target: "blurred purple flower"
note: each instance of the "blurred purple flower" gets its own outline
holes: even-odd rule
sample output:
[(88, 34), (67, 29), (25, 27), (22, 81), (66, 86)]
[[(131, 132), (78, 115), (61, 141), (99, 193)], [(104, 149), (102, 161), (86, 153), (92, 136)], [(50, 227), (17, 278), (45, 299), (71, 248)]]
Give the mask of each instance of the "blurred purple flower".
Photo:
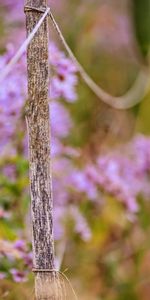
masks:
[(14, 269), (10, 269), (10, 272), (12, 276), (14, 281), (18, 283), (21, 282), (26, 282), (28, 280), (27, 277), (27, 272), (23, 271), (19, 271), (19, 270), (12, 268)]
[(54, 71), (55, 75), (53, 76), (51, 80), (50, 93), (50, 98), (54, 99), (63, 98), (67, 101), (69, 102), (73, 102), (77, 99), (77, 95), (75, 89), (75, 88), (77, 84), (77, 77), (76, 75), (77, 69), (70, 59), (66, 58), (63, 52), (60, 52), (56, 46), (57, 45), (51, 44), (50, 47), (50, 63), (54, 69)]
[(22, 257), (26, 266), (27, 266), (31, 269), (33, 266), (33, 253), (31, 252), (24, 254), (24, 256)]
[(77, 99), (77, 95), (74, 89), (75, 84), (76, 86), (77, 81), (76, 76), (73, 74), (59, 74), (59, 75), (52, 78), (51, 80), (51, 84), (50, 97), (53, 99), (63, 98), (67, 100), (69, 102), (73, 102)]
[(18, 250), (19, 251), (24, 253), (24, 251), (25, 253), (27, 249), (26, 242), (23, 240), (18, 240), (14, 242), (14, 249)]
[(1, 272), (0, 273), (0, 280), (1, 280), (5, 279), (7, 275), (5, 274), (7, 273)]
[(65, 158), (58, 158), (57, 156), (57, 159), (54, 159), (52, 164), (53, 178), (53, 193), (55, 201), (56, 204), (65, 205), (69, 201), (70, 197), (69, 189), (72, 185), (71, 175), (73, 171), (73, 167), (72, 163), (69, 159)]
[(65, 232), (66, 220), (67, 222), (68, 217), (72, 219), (74, 223), (74, 229), (75, 233), (79, 234), (82, 239), (86, 242), (91, 239), (92, 234), (90, 229), (88, 225), (86, 220), (79, 210), (75, 205), (71, 205), (67, 206), (58, 206), (54, 207), (54, 236), (55, 240), (59, 240), (63, 238), (64, 238)]
[(91, 239), (92, 234), (90, 229), (85, 218), (83, 216), (77, 207), (78, 206), (71, 205), (68, 210), (69, 213), (73, 219), (75, 223), (75, 232), (79, 234), (83, 240), (87, 242), (88, 241)]
[[(23, 22), (24, 18), (23, 10), (23, 6), (24, 4), (22, 0), (15, 1), (13, 0), (1, 0), (2, 2), (1, 4), (2, 8), (5, 8), (7, 12), (4, 16), (5, 17), (7, 22), (11, 23), (11, 22), (15, 23), (13, 22), (18, 22), (18, 20), (21, 24)], [(8, 16), (9, 13), (9, 18)]]
[(72, 127), (72, 121), (68, 111), (67, 111), (63, 105), (57, 102), (52, 102), (51, 105), (51, 120), (52, 132), (52, 136), (62, 138), (66, 138), (69, 133)]
[[(25, 102), (27, 95), (26, 61), (24, 54), (19, 62), (15, 65), (13, 70), (7, 77), (4, 81), (1, 87), (0, 92), (0, 153), (5, 155), (5, 149), (7, 144), (13, 141), (18, 123), (17, 123), (21, 115)], [(59, 51), (57, 47), (53, 43), (50, 47), (50, 60), (52, 65), (54, 69), (54, 73), (51, 80), (51, 85), (53, 92), (57, 94), (57, 98), (64, 97), (68, 101), (74, 101), (76, 97), (75, 88), (77, 81), (76, 73), (76, 69), (70, 60), (66, 58), (63, 52)], [(68, 111), (62, 104), (52, 102), (51, 106), (52, 130), (52, 135), (54, 135), (54, 138), (62, 138), (67, 137), (72, 127), (72, 121)], [(1, 71), (10, 60), (15, 53), (15, 49), (12, 44), (8, 44), (6, 51), (3, 55), (0, 56), (0, 69)], [(27, 149), (26, 145), (27, 141), (25, 137), (24, 147), (25, 149), (25, 154)], [(19, 129), (25, 132), (23, 127)], [(60, 150), (57, 146), (57, 151), (61, 151)]]
[(15, 165), (9, 164), (10, 165), (5, 165), (2, 169), (3, 174), (7, 177), (8, 177), (10, 181), (12, 180), (13, 182), (16, 178), (15, 174), (16, 172), (16, 170)]
[(55, 206), (54, 209), (53, 218), (54, 216), (54, 238), (55, 240), (59, 240), (64, 238), (65, 228), (64, 224), (63, 219), (65, 215), (65, 209), (64, 205)]
[(98, 197), (98, 193), (97, 188), (94, 182), (89, 178), (88, 174), (86, 174), (86, 170), (78, 171), (80, 170), (73, 170), (75, 171), (71, 174), (72, 186), (75, 187), (76, 191), (79, 191), (85, 193), (87, 195), (88, 199), (92, 200), (96, 200)]

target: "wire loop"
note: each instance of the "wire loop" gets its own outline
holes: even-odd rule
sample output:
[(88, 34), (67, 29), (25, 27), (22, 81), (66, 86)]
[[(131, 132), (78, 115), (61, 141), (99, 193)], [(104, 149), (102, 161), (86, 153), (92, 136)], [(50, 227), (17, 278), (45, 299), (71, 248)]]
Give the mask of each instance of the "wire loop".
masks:
[(31, 33), (8, 64), (7, 64), (0, 74), (0, 84), (10, 72), (15, 64), (19, 59), (22, 55), (40, 27), (43, 22), (47, 16), (49, 16), (57, 33), (59, 38), (70, 57), (76, 66), (78, 71), (86, 84), (100, 100), (112, 107), (116, 109), (128, 109), (141, 102), (142, 98), (146, 95), (148, 91), (149, 81), (149, 70), (142, 67), (135, 81), (131, 87), (126, 93), (121, 96), (116, 97), (111, 95), (105, 91), (98, 85), (95, 82), (88, 74), (79, 62), (74, 54), (68, 45), (49, 7), (39, 7), (25, 6), (24, 9), (25, 13), (28, 12), (33, 12), (42, 13), (43, 15)]
[(35, 12), (44, 13), (48, 7), (43, 7), (39, 8), (30, 6), (25, 6), (24, 9), (25, 14), (27, 12)]
[(38, 273), (38, 272), (40, 273), (45, 272), (43, 273), (48, 273), (57, 272), (58, 274), (59, 270), (53, 269), (43, 269), (33, 268), (32, 271), (34, 273)]

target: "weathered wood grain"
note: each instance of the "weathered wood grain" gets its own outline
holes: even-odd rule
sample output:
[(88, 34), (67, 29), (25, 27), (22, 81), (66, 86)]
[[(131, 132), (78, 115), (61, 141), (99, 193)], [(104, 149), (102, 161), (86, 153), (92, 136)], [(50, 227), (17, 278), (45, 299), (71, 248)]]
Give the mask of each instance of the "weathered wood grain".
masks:
[[(29, 139), (29, 155), (30, 177), (31, 204), (33, 251), (33, 264), (35, 269), (54, 269), (54, 252), (53, 229), (53, 223), (52, 212), (53, 206), (51, 182), (50, 161), (50, 133), (49, 114), (48, 95), (49, 75), (48, 52), (48, 21), (46, 18), (30, 44), (27, 51), (28, 86), (28, 99), (26, 107), (26, 115)], [(35, 294), (37, 300), (64, 299), (60, 296), (56, 295), (56, 284), (58, 276), (57, 272), (35, 272)], [(29, 11), (26, 14), (26, 21), (27, 35), (31, 32), (41, 16), (41, 12)], [(40, 8), (46, 7), (48, 1), (44, 0), (27, 0), (26, 5)]]

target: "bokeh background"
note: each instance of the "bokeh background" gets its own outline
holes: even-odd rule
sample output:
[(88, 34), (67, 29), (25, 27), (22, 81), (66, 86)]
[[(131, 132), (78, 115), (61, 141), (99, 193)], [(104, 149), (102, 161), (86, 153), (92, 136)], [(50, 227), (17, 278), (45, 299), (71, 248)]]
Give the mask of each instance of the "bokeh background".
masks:
[[(150, 92), (141, 100), (140, 104), (129, 110), (118, 111), (106, 105), (92, 93), (79, 76), (78, 71), (68, 57), (50, 23), (50, 36), (49, 59), (51, 71), (50, 88), (50, 100), (52, 143), (51, 153), (53, 170), (54, 229), (56, 256), (56, 264), (70, 279), (79, 299), (86, 300), (149, 300), (150, 288), (150, 139), (150, 124), (149, 120), (150, 112)], [(84, 1), (80, 0), (48, 1), (68, 43), (80, 62), (95, 81), (99, 85), (112, 95), (122, 95), (131, 87), (139, 72), (142, 68), (149, 69), (150, 15), (150, 0), (88, 0)], [(0, 86), (0, 273), (0, 299), (16, 300), (33, 299), (33, 290), (31, 232), (27, 133), (25, 121), (25, 103), (27, 98), (26, 55), (24, 55), (16, 65), (12, 71)], [(26, 37), (25, 26), (25, 17), (23, 12), (24, 0), (0, 0), (0, 73)]]

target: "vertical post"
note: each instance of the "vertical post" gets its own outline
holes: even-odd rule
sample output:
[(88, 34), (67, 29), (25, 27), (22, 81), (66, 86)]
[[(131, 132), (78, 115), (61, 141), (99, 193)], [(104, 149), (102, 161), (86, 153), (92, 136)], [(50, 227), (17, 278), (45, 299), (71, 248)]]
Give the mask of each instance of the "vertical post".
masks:
[[(54, 253), (53, 230), (53, 226), (52, 209), (53, 205), (52, 200), (51, 179), (50, 168), (50, 134), (48, 95), (49, 74), (48, 51), (48, 22), (47, 17), (30, 44), (28, 48), (27, 55), (28, 83), (28, 100), (26, 108), (26, 115), (29, 138), (29, 156), (30, 178), (31, 202), (32, 229), (33, 237), (32, 246), (33, 244), (33, 263), (34, 267), (37, 271), (35, 273), (35, 292), (36, 300), (40, 300), (59, 299), (53, 295), (50, 285), (50, 282), (54, 283), (56, 276), (56, 272), (46, 272), (46, 270), (54, 270)], [(26, 12), (26, 23), (27, 35), (31, 32), (41, 16), (40, 12), (30, 10)], [(47, 0), (26, 0), (26, 6), (30, 6), (38, 8), (46, 8)]]

